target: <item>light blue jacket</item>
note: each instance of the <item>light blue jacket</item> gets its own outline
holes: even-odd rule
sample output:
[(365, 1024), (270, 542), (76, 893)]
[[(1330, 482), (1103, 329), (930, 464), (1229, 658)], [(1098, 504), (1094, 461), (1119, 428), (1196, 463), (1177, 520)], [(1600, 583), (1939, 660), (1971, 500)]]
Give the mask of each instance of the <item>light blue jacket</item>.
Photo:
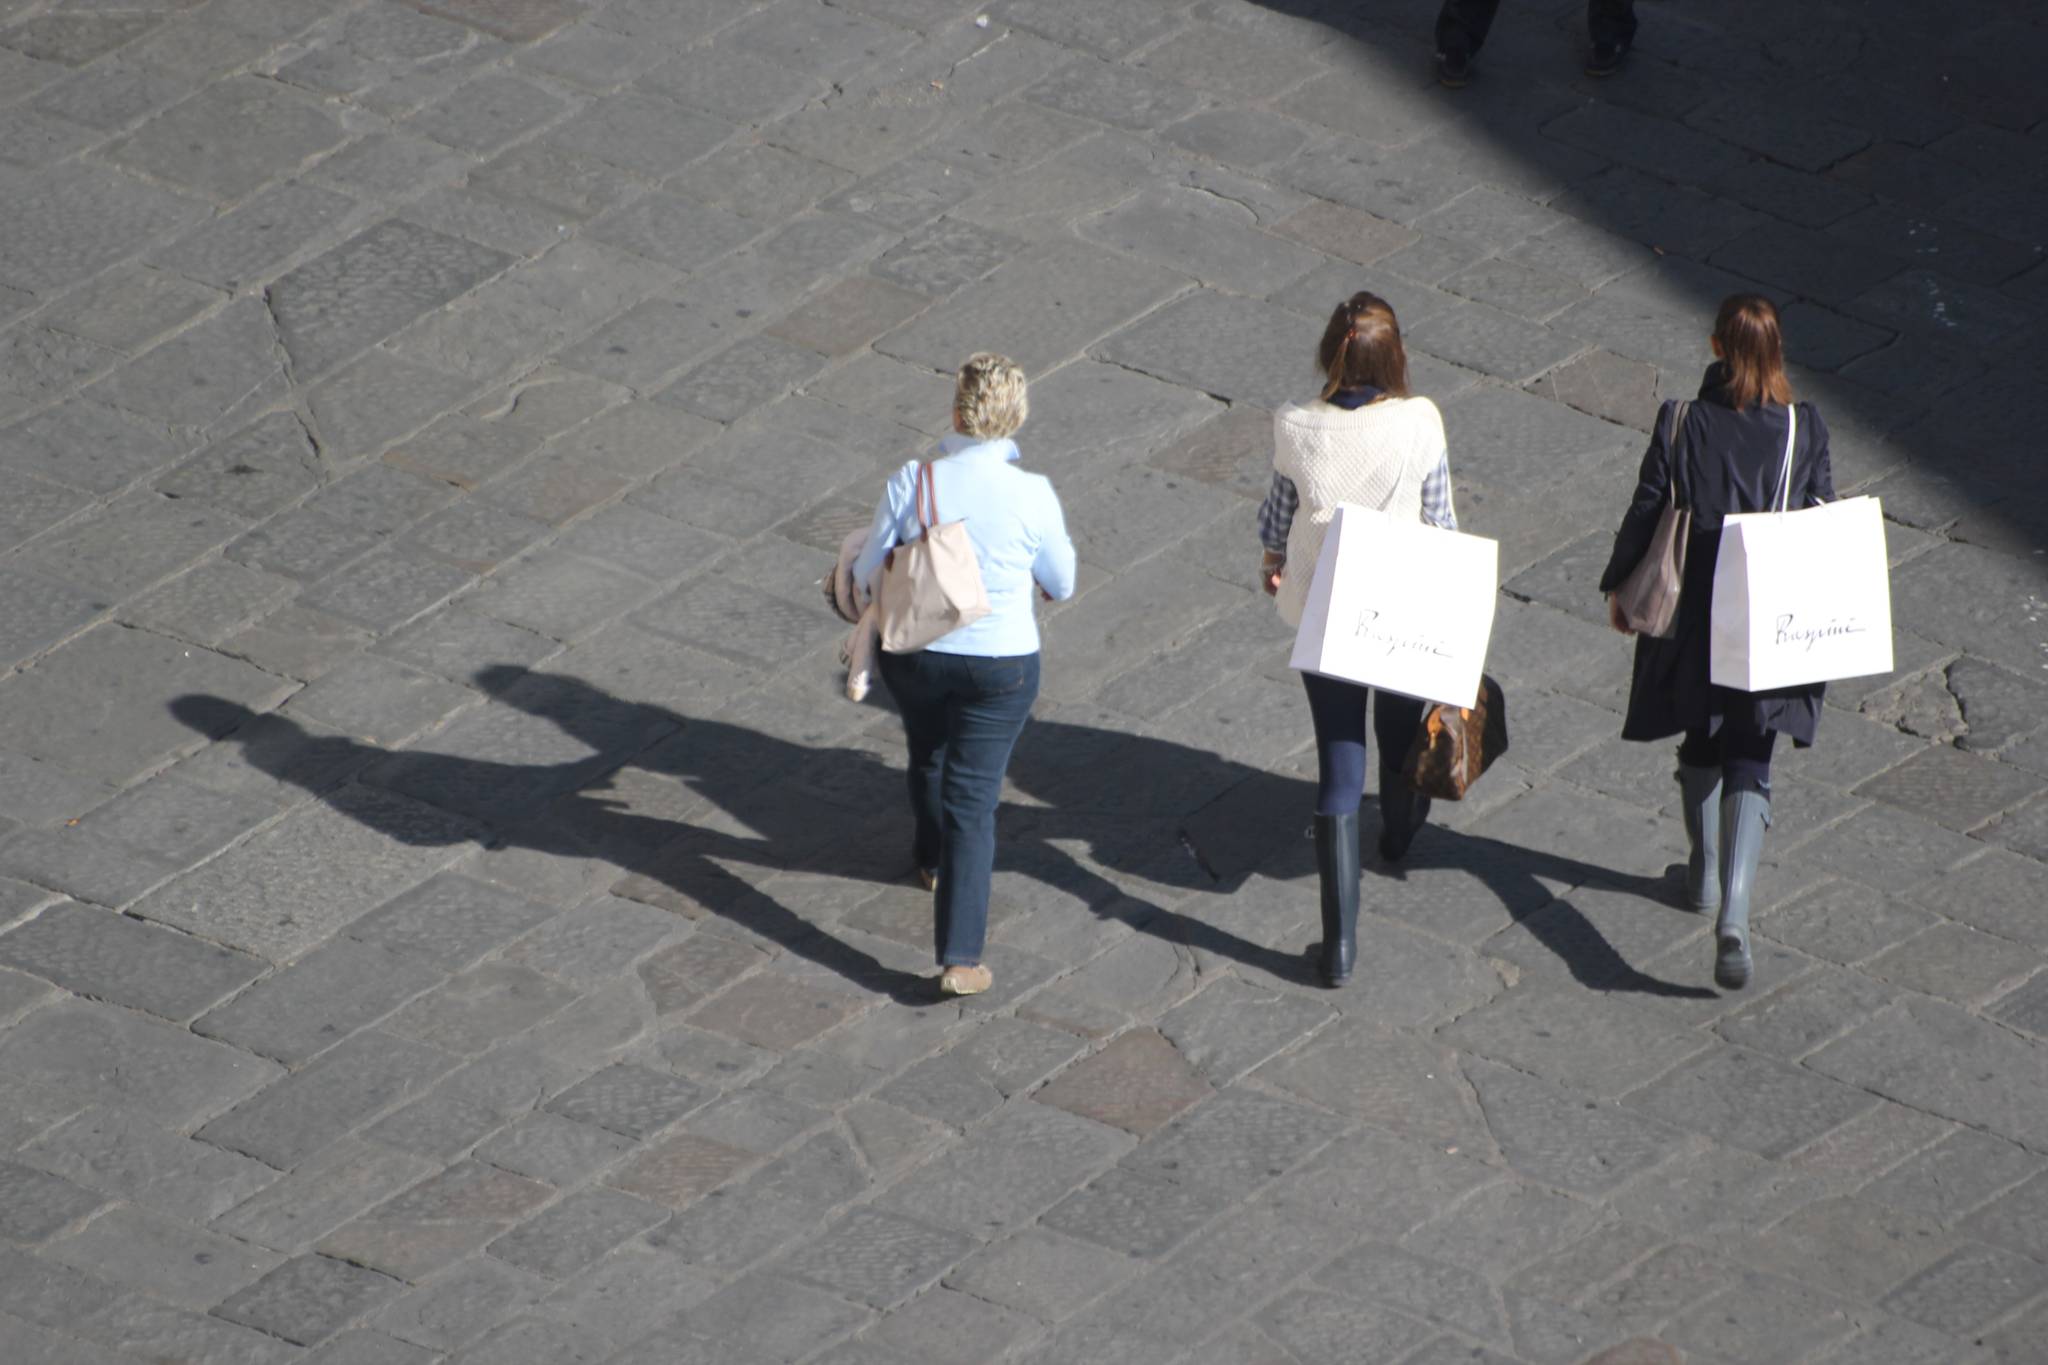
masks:
[[(990, 657), (1028, 656), (1041, 648), (1032, 597), (1039, 586), (1057, 601), (1073, 595), (1077, 560), (1056, 494), (1047, 478), (1012, 467), (1020, 452), (1009, 438), (981, 442), (957, 433), (944, 437), (932, 471), (939, 522), (965, 521), (991, 609), (988, 615), (939, 639), (927, 648), (935, 652)], [(878, 589), (882, 562), (890, 549), (921, 534), (915, 499), (919, 461), (909, 461), (891, 477), (880, 499), (865, 547), (851, 568), (854, 581)]]

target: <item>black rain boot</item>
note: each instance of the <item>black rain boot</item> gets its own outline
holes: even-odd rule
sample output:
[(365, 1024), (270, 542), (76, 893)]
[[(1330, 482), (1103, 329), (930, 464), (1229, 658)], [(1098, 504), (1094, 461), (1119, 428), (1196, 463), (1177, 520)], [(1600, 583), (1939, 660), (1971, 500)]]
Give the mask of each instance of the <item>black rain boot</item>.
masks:
[(1770, 800), (1765, 793), (1743, 790), (1724, 794), (1721, 807), (1722, 856), (1721, 861), (1722, 903), (1716, 927), (1717, 951), (1714, 978), (1717, 985), (1728, 990), (1742, 990), (1750, 981), (1753, 969), (1749, 931), (1751, 893), (1765, 835), (1770, 823)]
[(1379, 799), (1382, 821), (1382, 832), (1379, 843), (1380, 854), (1387, 862), (1397, 862), (1404, 858), (1417, 834), (1426, 822), (1432, 800), (1416, 790), (1400, 769), (1381, 765)]
[(1356, 934), (1361, 872), (1357, 811), (1335, 816), (1315, 815), (1314, 832), (1321, 896), (1322, 944), (1318, 963), (1326, 986), (1343, 986), (1352, 976), (1356, 953)]
[(1721, 906), (1720, 853), (1722, 778), (1720, 767), (1693, 767), (1680, 763), (1676, 774), (1682, 793), (1682, 813), (1690, 848), (1685, 891), (1687, 909), (1700, 914), (1717, 912)]

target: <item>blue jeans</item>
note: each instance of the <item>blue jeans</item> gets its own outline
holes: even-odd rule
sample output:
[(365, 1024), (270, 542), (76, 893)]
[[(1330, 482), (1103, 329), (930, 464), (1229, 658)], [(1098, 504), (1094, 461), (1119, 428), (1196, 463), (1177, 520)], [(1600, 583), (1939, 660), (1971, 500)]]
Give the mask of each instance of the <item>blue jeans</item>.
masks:
[[(1366, 773), (1366, 732), (1368, 701), (1373, 689), (1345, 681), (1305, 672), (1301, 676), (1307, 693), (1316, 739), (1319, 772), (1317, 814), (1340, 815), (1357, 811), (1361, 803)], [(1405, 760), (1425, 710), (1421, 700), (1381, 690), (1372, 706), (1373, 736), (1381, 747), (1382, 767), (1399, 767)]]
[(995, 818), (1009, 758), (1038, 693), (1041, 656), (984, 657), (923, 651), (909, 654), (879, 654), (881, 676), (901, 712), (908, 743), (908, 788), (915, 824), (914, 853), (919, 868), (936, 869), (935, 930), (937, 962), (943, 966), (980, 964), (984, 950), (995, 849)]

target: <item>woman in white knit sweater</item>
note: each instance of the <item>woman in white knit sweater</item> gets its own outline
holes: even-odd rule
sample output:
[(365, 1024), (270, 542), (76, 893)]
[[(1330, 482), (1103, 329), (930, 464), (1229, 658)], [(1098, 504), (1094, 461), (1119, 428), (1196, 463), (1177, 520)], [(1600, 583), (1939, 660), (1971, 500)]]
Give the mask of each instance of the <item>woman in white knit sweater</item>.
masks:
[[(1260, 579), (1289, 625), (1298, 625), (1323, 539), (1339, 502), (1358, 504), (1457, 530), (1441, 415), (1431, 400), (1409, 394), (1405, 354), (1395, 313), (1383, 299), (1362, 291), (1334, 309), (1316, 355), (1325, 383), (1318, 401), (1285, 405), (1274, 415), (1274, 479), (1258, 517), (1265, 552)], [(1369, 687), (1303, 672), (1316, 735), (1320, 779), (1314, 828), (1321, 892), (1323, 939), (1318, 967), (1327, 985), (1342, 986), (1353, 972), (1360, 875), (1358, 819), (1365, 774)], [(1426, 818), (1429, 802), (1401, 778), (1400, 769), (1421, 718), (1422, 701), (1382, 690), (1373, 709), (1373, 736), (1380, 750), (1381, 853), (1390, 861), (1401, 859)]]

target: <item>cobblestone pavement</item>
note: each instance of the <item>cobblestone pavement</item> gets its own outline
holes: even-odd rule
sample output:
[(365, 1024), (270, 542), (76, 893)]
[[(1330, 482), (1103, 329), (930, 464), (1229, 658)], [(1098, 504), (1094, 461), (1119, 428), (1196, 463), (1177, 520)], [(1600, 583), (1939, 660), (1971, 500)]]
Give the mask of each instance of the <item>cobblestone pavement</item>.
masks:
[[(984, 0), (815, 0), (0, 0), (0, 1361), (374, 1365), (1500, 1362), (1688, 1360), (1728, 1364), (2038, 1362), (2048, 1358), (2048, 507), (2039, 471), (2048, 325), (2048, 32), (2033, 2), (1643, 3), (1640, 46), (1619, 78), (1581, 78), (1578, 5), (1510, 3), (1467, 91), (1430, 83), (1427, 2)], [(1784, 757), (1751, 990), (1714, 992), (1706, 925), (1674, 907), (1681, 836), (1669, 749), (1617, 740), (1627, 658), (1591, 587), (1658, 396), (1691, 388), (1718, 296), (1758, 284), (1785, 298), (1798, 381), (1832, 425), (1838, 483), (1882, 494), (1893, 537), (1898, 674), (1835, 687), (1818, 748)], [(1408, 324), (1419, 388), (1444, 405), (1463, 520), (1504, 547), (1494, 667), (1509, 688), (1514, 751), (1397, 869), (1369, 865), (1358, 979), (1338, 994), (1304, 980), (1314, 912), (1306, 710), (1252, 572), (1268, 407), (1309, 390), (1306, 357), (1334, 299), (1369, 286)], [(834, 696), (837, 626), (812, 587), (888, 470), (945, 424), (950, 365), (981, 346), (1015, 354), (1035, 378), (1026, 460), (1058, 481), (1083, 554), (1082, 592), (1049, 614), (1044, 695), (1007, 793), (989, 997), (930, 1002), (927, 903), (909, 887), (894, 719)]]

